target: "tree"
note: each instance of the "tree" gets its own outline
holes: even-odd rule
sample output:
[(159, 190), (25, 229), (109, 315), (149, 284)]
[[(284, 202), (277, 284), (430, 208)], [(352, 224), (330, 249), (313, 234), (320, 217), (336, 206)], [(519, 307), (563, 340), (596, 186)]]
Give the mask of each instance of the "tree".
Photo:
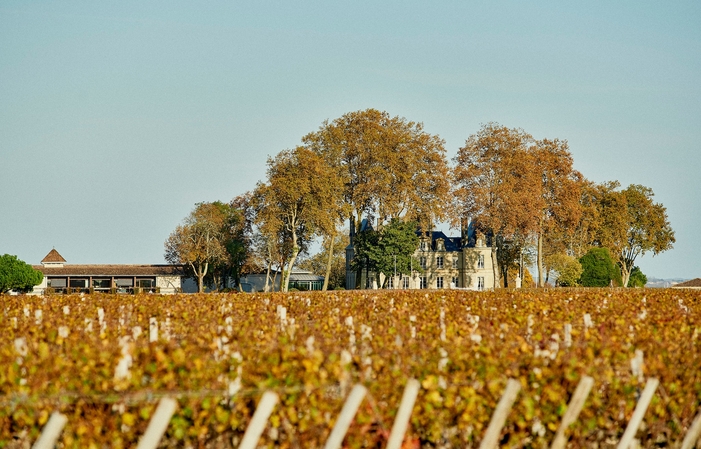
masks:
[(294, 150), (281, 151), (274, 159), (268, 159), (267, 183), (257, 185), (255, 197), (258, 204), (257, 210), (260, 229), (267, 234), (270, 243), (274, 236), (283, 236), (282, 242), (289, 244), (289, 252), (283, 252), (286, 256), (286, 266), (283, 270), (282, 291), (288, 291), (289, 281), (292, 269), (300, 252), (321, 229), (329, 229), (333, 219), (328, 212), (334, 209), (342, 187), (334, 170), (330, 170), (322, 157), (307, 148), (298, 147)]
[[(332, 248), (332, 252), (329, 256), (329, 245), (322, 245), (321, 251), (302, 260), (298, 263), (299, 268), (313, 272), (315, 274), (325, 276), (325, 283), (328, 289), (332, 289), (345, 288), (346, 275), (345, 258), (345, 249), (349, 242), (347, 233), (341, 232), (335, 236)], [(328, 270), (328, 259), (332, 261), (330, 270)]]
[(470, 218), (484, 234), (492, 237), (492, 258), (494, 270), (494, 289), (499, 285), (499, 275), (496, 243), (494, 237), (499, 236), (502, 242), (512, 241), (517, 236), (531, 235), (537, 228), (539, 223), (538, 211), (544, 210), (544, 201), (541, 192), (541, 179), (537, 170), (532, 170), (536, 163), (533, 153), (529, 147), (533, 145), (533, 138), (522, 129), (510, 129), (495, 123), (484, 124), (479, 132), (469, 137), (454, 159), (455, 165), (452, 175), (456, 185), (454, 195), (458, 216), (453, 219), (465, 224)]
[(548, 257), (548, 267), (557, 274), (557, 285), (563, 287), (572, 287), (578, 285), (579, 280), (583, 272), (582, 266), (576, 258), (563, 253), (557, 253)]
[(568, 230), (558, 226), (545, 234), (546, 247), (551, 249), (555, 252), (564, 252), (577, 258), (581, 258), (596, 242), (599, 231), (603, 224), (599, 208), (601, 197), (606, 188), (582, 177), (579, 183), (579, 202), (581, 213), (578, 220)]
[(620, 184), (615, 181), (597, 185), (596, 198), (598, 221), (592, 245), (608, 248), (612, 256), (619, 266), (622, 279), (622, 285), (627, 285), (636, 259), (649, 251), (655, 255), (672, 248), (675, 241), (674, 233), (667, 218), (666, 209), (662, 204), (653, 202), (652, 198), (654, 194), (650, 188), (640, 185), (631, 185), (623, 190), (619, 190)]
[(582, 273), (580, 279), (579, 284), (585, 287), (606, 287), (612, 285), (618, 286), (622, 285), (620, 272), (616, 266), (607, 248), (591, 248), (586, 254), (579, 259), (582, 269)]
[(514, 287), (515, 277), (512, 273), (519, 273), (521, 270), (521, 265), (526, 266), (532, 266), (535, 260), (533, 246), (526, 237), (522, 236), (517, 233), (509, 240), (504, 239), (501, 235), (497, 235), (494, 241), (498, 249), (497, 256), (498, 266), (502, 283), (499, 285), (507, 288), (510, 286)]
[(356, 236), (356, 252), (353, 262), (353, 267), (358, 270), (367, 269), (375, 274), (377, 284), (383, 287), (380, 283), (380, 273), (387, 278), (393, 276), (395, 272), (401, 275), (410, 275), (413, 267), (419, 267), (418, 262), (412, 257), (419, 244), (419, 238), (416, 232), (418, 223), (410, 221), (406, 222), (394, 218), (390, 223), (379, 230), (368, 229), (361, 232)]
[(12, 290), (28, 291), (43, 281), (43, 273), (35, 269), (30, 265), (19, 259), (14, 255), (5, 254), (0, 257), (0, 295)]
[(204, 279), (208, 272), (210, 265), (222, 264), (226, 259), (225, 235), (223, 231), (227, 219), (226, 215), (216, 203), (198, 203), (195, 208), (185, 220), (182, 225), (178, 225), (165, 242), (165, 258), (169, 263), (186, 265), (197, 279), (198, 285), (198, 292), (202, 292)]
[(647, 252), (651, 252), (655, 255), (667, 250), (672, 249), (675, 242), (675, 236), (667, 217), (666, 209), (662, 204), (653, 202), (652, 198), (654, 194), (651, 188), (640, 185), (630, 185), (623, 193), (626, 199), (627, 211), (627, 226), (626, 239), (619, 251), (619, 262), (621, 270), (623, 285), (628, 285), (637, 256), (643, 256)]
[(335, 227), (340, 228), (343, 219), (349, 218), (351, 235), (358, 233), (363, 219), (371, 219), (378, 229), (396, 219), (418, 222), (423, 228), (429, 228), (434, 220), (442, 220), (448, 215), (449, 171), (445, 155), (444, 142), (440, 137), (426, 133), (421, 123), (412, 122), (400, 117), (392, 117), (386, 112), (368, 109), (367, 110), (348, 113), (332, 122), (325, 121), (318, 131), (311, 133), (303, 138), (304, 144), (321, 156), (336, 173), (343, 185), (341, 200), (334, 209), (341, 216)]
[(579, 222), (582, 212), (582, 208), (579, 201), (581, 196), (581, 174), (573, 169), (573, 160), (566, 141), (544, 139), (539, 141), (531, 148), (534, 156), (535, 168), (541, 180), (539, 192), (542, 201), (535, 202), (542, 208), (538, 211), (538, 218), (536, 234), (537, 252), (538, 287), (542, 287), (544, 270), (543, 264), (545, 253), (556, 254), (564, 250), (562, 247), (544, 248), (544, 242), (555, 243), (553, 239), (546, 240), (546, 235), (558, 235), (567, 236), (573, 233), (575, 225)]
[(229, 278), (233, 278), (235, 285), (239, 287), (241, 274), (245, 271), (250, 244), (246, 231), (247, 224), (245, 216), (244, 205), (238, 205), (233, 202), (228, 204), (218, 201), (211, 203), (217, 207), (222, 217), (221, 241), (226, 253), (221, 261), (211, 266), (204, 280), (208, 285), (215, 288), (226, 288), (230, 285)]
[(647, 276), (644, 274), (642, 272), (638, 266), (634, 266), (631, 272), (627, 287), (644, 287), (647, 283)]

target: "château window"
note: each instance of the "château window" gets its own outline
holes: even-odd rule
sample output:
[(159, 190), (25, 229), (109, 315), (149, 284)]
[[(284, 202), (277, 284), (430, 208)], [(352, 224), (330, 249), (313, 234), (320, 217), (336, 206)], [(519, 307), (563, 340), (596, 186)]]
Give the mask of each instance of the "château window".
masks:
[(442, 269), (444, 266), (444, 259), (442, 256), (438, 256), (436, 259), (436, 264), (437, 268)]
[(455, 257), (452, 261), (452, 268), (454, 269), (458, 269), (458, 262), (459, 262), (457, 257)]
[(387, 288), (389, 289), (393, 289), (394, 287), (394, 279), (393, 277), (389, 277), (388, 280)]
[(421, 241), (420, 244), (420, 249), (423, 251), (427, 251), (428, 249), (428, 242), (426, 241)]
[(457, 277), (452, 277), (452, 287), (459, 288), (459, 278)]
[(482, 254), (480, 254), (478, 260), (477, 268), (484, 268), (485, 262), (484, 255)]
[(422, 276), (419, 278), (420, 282), (420, 288), (422, 289), (426, 289), (427, 287), (427, 279), (425, 276)]
[(477, 288), (479, 291), (483, 291), (484, 289), (484, 277), (479, 277), (477, 278), (478, 282)]
[(436, 286), (439, 290), (440, 289), (444, 288), (444, 279), (442, 276), (438, 276), (436, 280)]
[(420, 265), (423, 270), (425, 270), (427, 267), (427, 261), (426, 257), (420, 257)]

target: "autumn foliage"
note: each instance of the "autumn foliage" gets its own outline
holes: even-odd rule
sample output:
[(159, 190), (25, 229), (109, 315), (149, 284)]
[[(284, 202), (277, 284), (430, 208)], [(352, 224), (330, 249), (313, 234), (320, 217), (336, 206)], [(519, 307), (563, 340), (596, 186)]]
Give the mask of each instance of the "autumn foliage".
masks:
[[(582, 375), (592, 376), (596, 383), (577, 422), (570, 428), (571, 447), (588, 447), (619, 439), (633, 411), (645, 378), (658, 377), (661, 385), (645, 417), (645, 426), (637, 435), (644, 448), (680, 440), (701, 405), (701, 302), (697, 293), (676, 290), (558, 289), (486, 292), (448, 291), (355, 291), (294, 294), (137, 296), (97, 295), (5, 298), (0, 340), (0, 441), (34, 441), (52, 411), (59, 410), (70, 418), (60, 440), (65, 447), (132, 447), (144, 431), (161, 395), (176, 397), (179, 406), (164, 437), (170, 446), (230, 447), (241, 438), (263, 390), (275, 390), (281, 397), (261, 442), (266, 447), (322, 447), (353, 383), (361, 382), (370, 389), (345, 440), (346, 447), (383, 446), (408, 378), (417, 378), (423, 385), (412, 415), (407, 439), (425, 446), (477, 447), (508, 378), (518, 379), (522, 388), (502, 435), (504, 444), (517, 447), (545, 447), (551, 441), (571, 395)], [(637, 349), (645, 353), (642, 377), (631, 373), (631, 361)], [(159, 325), (159, 339), (149, 344), (149, 319), (154, 317)], [(132, 359), (127, 375), (116, 376), (118, 365), (127, 353)], [(572, 324), (571, 345), (566, 346), (564, 324)], [(585, 326), (584, 314), (590, 314), (591, 327)]]

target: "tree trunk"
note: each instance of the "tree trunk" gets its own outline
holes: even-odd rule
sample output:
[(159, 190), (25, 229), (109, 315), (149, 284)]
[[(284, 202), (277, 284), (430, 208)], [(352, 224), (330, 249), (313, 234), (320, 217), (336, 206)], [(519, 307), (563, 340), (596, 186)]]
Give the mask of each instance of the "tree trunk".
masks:
[(493, 287), (495, 289), (497, 289), (499, 284), (499, 273), (497, 257), (497, 249), (493, 242), (492, 241), (491, 253), (493, 274), (494, 278)]
[(543, 248), (543, 238), (542, 231), (538, 233), (537, 242), (537, 260), (538, 280), (537, 288), (541, 288), (544, 286), (543, 281), (543, 258), (542, 254)]
[(293, 227), (292, 236), (292, 253), (289, 261), (288, 266), (284, 273), (283, 280), (283, 285), (281, 285), (281, 292), (288, 292), (291, 273), (297, 256), (299, 252), (299, 248), (297, 242), (297, 236), (296, 232)]
[(632, 269), (632, 267), (629, 269), (624, 262), (621, 265), (621, 269), (622, 287), (627, 287)]
[(268, 261), (266, 275), (265, 283), (264, 288), (264, 292), (269, 292), (270, 288), (269, 284), (272, 261)]
[(331, 233), (328, 250), (328, 256), (325, 276), (324, 283), (321, 291), (327, 291), (329, 282), (329, 278), (330, 276), (333, 257), (333, 252), (335, 237), (335, 233)]
[(205, 276), (206, 276), (208, 269), (208, 265), (207, 261), (204, 265), (204, 269), (202, 270), (201, 264), (196, 272), (196, 275), (198, 279), (198, 293), (202, 293), (203, 291), (203, 281)]

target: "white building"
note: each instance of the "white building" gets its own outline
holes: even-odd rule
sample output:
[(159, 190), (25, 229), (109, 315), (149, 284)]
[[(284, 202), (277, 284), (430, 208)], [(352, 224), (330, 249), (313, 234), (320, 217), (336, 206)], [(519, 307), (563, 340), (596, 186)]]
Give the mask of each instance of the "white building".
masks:
[(92, 264), (67, 264), (65, 259), (53, 248), (39, 264), (32, 267), (42, 272), (44, 276), (42, 283), (33, 289), (33, 294), (43, 294), (48, 290), (61, 293), (72, 292), (106, 292), (129, 293), (136, 291), (169, 294), (183, 291), (183, 282), (184, 272), (182, 266), (172, 265), (140, 265), (110, 264), (106, 265)]

